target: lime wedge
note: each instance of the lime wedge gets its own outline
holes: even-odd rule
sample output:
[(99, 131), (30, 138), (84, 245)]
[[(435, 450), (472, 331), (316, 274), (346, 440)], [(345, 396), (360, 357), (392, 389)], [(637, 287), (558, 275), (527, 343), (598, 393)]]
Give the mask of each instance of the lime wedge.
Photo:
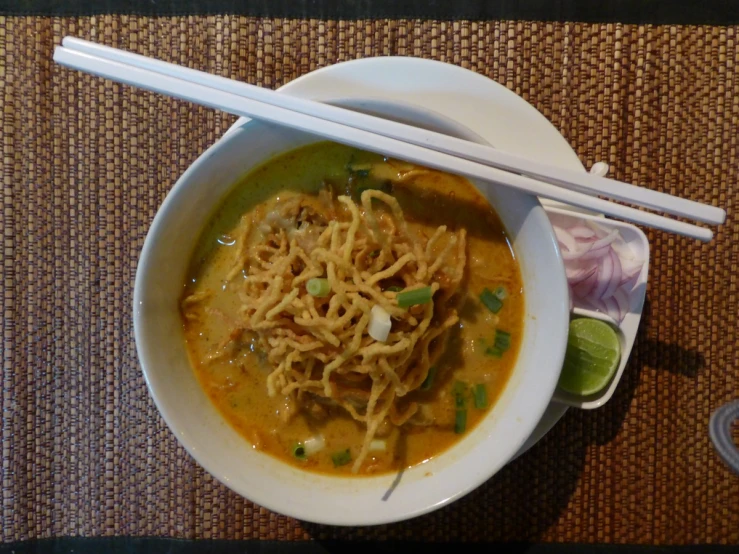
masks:
[(619, 364), (620, 356), (620, 345), (616, 331), (608, 324), (599, 320), (588, 318), (579, 318), (570, 321), (568, 341), (564, 364), (559, 381), (558, 386), (567, 392), (578, 395), (587, 396), (599, 392), (609, 384)]

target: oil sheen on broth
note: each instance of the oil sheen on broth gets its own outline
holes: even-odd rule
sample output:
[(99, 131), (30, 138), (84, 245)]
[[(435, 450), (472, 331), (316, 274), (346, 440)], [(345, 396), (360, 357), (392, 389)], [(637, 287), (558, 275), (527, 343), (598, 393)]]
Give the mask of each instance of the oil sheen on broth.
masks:
[(182, 318), (189, 356), (201, 385), (224, 417), (257, 449), (308, 471), (351, 475), (351, 460), (357, 457), (365, 439), (366, 425), (354, 419), (342, 407), (318, 406), (318, 410), (295, 410), (284, 395), (267, 395), (267, 376), (274, 369), (248, 334), (225, 350), (223, 346), (236, 337), (242, 306), (237, 287), (249, 276), (243, 271), (229, 281), (225, 280), (241, 247), (238, 243), (244, 215), (298, 195), (315, 197), (328, 188), (354, 197), (361, 210), (360, 194), (367, 189), (381, 189), (398, 200), (411, 233), (428, 238), (442, 224), (450, 231), (466, 230), (466, 268), (460, 288), (459, 320), (450, 331), (443, 352), (420, 385), (401, 400), (417, 405), (416, 415), (398, 428), (386, 420), (378, 428), (358, 475), (378, 474), (421, 463), (443, 452), (470, 431), (496, 402), (508, 380), (517, 357), (523, 327), (524, 297), (518, 264), (503, 227), (491, 206), (467, 179), (390, 160), (342, 145), (322, 141), (276, 157), (248, 174), (225, 199), (202, 232), (184, 286), (183, 299)]

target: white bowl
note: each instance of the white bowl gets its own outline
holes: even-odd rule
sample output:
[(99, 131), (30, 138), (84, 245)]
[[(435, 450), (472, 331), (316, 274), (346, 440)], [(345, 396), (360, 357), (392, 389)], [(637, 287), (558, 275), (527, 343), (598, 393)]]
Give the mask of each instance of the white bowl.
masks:
[[(209, 149), (180, 178), (163, 203), (152, 224), (139, 261), (134, 292), (134, 328), (138, 354), (149, 390), (163, 417), (182, 445), (208, 472), (237, 493), (273, 511), (311, 522), (340, 525), (370, 525), (402, 520), (434, 510), (466, 494), (491, 477), (513, 457), (536, 426), (553, 395), (563, 361), (568, 329), (568, 296), (564, 271), (548, 218), (536, 198), (484, 183), (475, 183), (495, 207), (509, 233), (522, 271), (526, 302), (524, 337), (516, 367), (501, 397), (485, 419), (452, 448), (428, 462), (394, 475), (360, 478), (342, 478), (304, 472), (257, 451), (225, 421), (202, 390), (187, 357), (178, 306), (188, 262), (201, 230), (214, 210), (240, 178), (269, 157), (318, 140), (313, 136), (254, 121), (234, 130)], [(354, 100), (339, 103), (480, 142), (479, 136), (443, 116), (420, 108), (386, 101)]]

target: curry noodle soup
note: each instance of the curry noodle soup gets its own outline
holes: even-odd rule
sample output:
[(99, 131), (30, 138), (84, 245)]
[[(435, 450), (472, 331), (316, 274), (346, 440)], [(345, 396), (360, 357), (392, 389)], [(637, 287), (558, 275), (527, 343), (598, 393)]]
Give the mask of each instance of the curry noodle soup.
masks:
[(256, 448), (301, 469), (333, 474), (370, 475), (415, 465), (441, 453), (477, 424), (499, 397), (515, 365), (523, 330), (524, 296), (518, 264), (502, 224), (487, 200), (466, 179), (323, 141), (278, 156), (248, 174), (226, 198), (203, 231), (192, 258), (180, 305), (189, 356), (201, 384), (221, 413)]

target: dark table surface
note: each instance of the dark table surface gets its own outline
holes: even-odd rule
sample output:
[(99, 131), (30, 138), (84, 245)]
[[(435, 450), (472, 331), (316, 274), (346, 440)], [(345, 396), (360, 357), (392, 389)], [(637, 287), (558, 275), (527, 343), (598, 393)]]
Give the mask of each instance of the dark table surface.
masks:
[(0, 14), (49, 15), (133, 14), (150, 15), (233, 14), (263, 17), (313, 18), (326, 19), (363, 19), (367, 18), (390, 19), (408, 18), (431, 19), (466, 19), (475, 20), (498, 19), (541, 21), (615, 22), (622, 23), (701, 25), (729, 25), (739, 22), (739, 2), (730, 0), (436, 0), (179, 0), (0, 0)]

